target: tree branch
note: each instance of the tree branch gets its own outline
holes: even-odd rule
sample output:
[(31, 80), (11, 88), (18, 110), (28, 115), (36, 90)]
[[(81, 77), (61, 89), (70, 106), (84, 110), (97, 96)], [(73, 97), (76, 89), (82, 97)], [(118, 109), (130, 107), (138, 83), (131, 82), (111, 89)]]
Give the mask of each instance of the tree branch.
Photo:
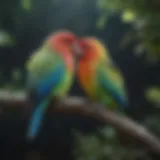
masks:
[[(160, 142), (158, 138), (151, 134), (148, 130), (134, 122), (134, 121), (126, 117), (117, 114), (112, 112), (100, 105), (96, 104), (89, 104), (84, 98), (78, 97), (69, 97), (64, 99), (57, 103), (56, 107), (54, 107), (53, 112), (59, 112), (76, 114), (88, 116), (103, 122), (103, 123), (112, 125), (114, 128), (139, 141), (147, 147), (148, 149), (153, 151), (160, 155)], [(0, 91), (0, 107), (4, 106), (6, 108), (13, 108), (22, 109), (25, 105), (25, 101), (26, 97), (24, 92), (23, 92), (22, 92)]]

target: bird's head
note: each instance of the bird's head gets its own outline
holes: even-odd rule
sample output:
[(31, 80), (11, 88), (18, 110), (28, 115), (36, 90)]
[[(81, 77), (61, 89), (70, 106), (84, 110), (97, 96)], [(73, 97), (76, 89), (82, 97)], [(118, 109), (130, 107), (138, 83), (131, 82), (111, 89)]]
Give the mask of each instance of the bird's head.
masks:
[(105, 56), (104, 52), (105, 54), (105, 49), (102, 43), (97, 39), (93, 37), (86, 37), (79, 39), (79, 42), (78, 43), (81, 50), (81, 54), (76, 55), (80, 58), (79, 59), (83, 60), (82, 59), (84, 60), (85, 58), (85, 60), (96, 59), (104, 57)]
[(65, 54), (73, 54), (74, 51), (74, 47), (73, 47), (77, 39), (76, 35), (73, 33), (69, 31), (61, 31), (57, 32), (47, 38), (48, 41), (47, 41), (53, 50), (55, 50), (59, 52), (63, 52)]

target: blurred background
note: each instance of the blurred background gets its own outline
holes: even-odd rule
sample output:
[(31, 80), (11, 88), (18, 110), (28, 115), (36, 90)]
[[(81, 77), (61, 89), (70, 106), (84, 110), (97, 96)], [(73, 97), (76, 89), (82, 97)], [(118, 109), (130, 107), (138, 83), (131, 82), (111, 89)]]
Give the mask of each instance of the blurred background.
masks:
[[(27, 58), (41, 43), (48, 34), (61, 29), (67, 29), (80, 36), (95, 36), (101, 39), (106, 45), (110, 51), (112, 57), (122, 71), (128, 91), (129, 101), (129, 109), (126, 111), (128, 116), (132, 118), (147, 127), (158, 136), (160, 136), (160, 129), (159, 125), (160, 121), (160, 65), (159, 61), (160, 55), (160, 0), (154, 0), (150, 1), (148, 0), (0, 0), (0, 84), (2, 89), (13, 89), (11, 90), (23, 89), (25, 84), (25, 73), (24, 64)], [(35, 150), (39, 152), (45, 150), (45, 154), (50, 154), (51, 159), (62, 159), (64, 155), (68, 159), (78, 159), (78, 154), (83, 159), (117, 159), (111, 154), (115, 153), (114, 147), (118, 145), (113, 130), (111, 135), (113, 140), (109, 143), (106, 155), (107, 158), (101, 157), (104, 153), (100, 154), (94, 151), (82, 151), (76, 155), (72, 152), (76, 147), (73, 145), (75, 141), (71, 132), (72, 128), (76, 128), (80, 131), (87, 133), (95, 131), (97, 127), (103, 125), (85, 117), (62, 115), (57, 115), (51, 119), (44, 129), (42, 134), (34, 145), (27, 147), (23, 141), (23, 132), (24, 128), (23, 121), (16, 115), (12, 112), (1, 117), (1, 143), (3, 147), (4, 160), (8, 156), (12, 154), (18, 158), (22, 159), (26, 150), (30, 151)], [(85, 95), (76, 81), (71, 90), (71, 95)], [(51, 132), (52, 140), (49, 142), (44, 138), (45, 132)], [(95, 140), (87, 141), (89, 138), (83, 144), (83, 146), (96, 144)], [(130, 152), (125, 148), (124, 156), (116, 154), (123, 160), (126, 155)], [(138, 159), (132, 155), (128, 160), (132, 158)], [(98, 148), (103, 148), (97, 144)], [(137, 155), (137, 151), (132, 153)], [(123, 147), (119, 146), (118, 150)], [(141, 156), (146, 159), (145, 155)], [(63, 122), (67, 121), (67, 125)], [(106, 144), (108, 143), (106, 139)], [(84, 152), (89, 154), (84, 154)]]

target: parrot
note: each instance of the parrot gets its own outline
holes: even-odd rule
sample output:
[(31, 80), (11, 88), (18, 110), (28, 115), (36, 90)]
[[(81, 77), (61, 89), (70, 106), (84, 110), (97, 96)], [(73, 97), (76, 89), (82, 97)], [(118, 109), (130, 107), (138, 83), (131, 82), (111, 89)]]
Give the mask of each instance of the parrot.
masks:
[(117, 111), (121, 111), (123, 112), (125, 107), (126, 107), (128, 102), (127, 97), (124, 81), (119, 69), (113, 61), (109, 53), (108, 49), (104, 46), (103, 42), (95, 37), (82, 37), (84, 38), (79, 38), (79, 46), (81, 50), (81, 52), (74, 52), (76, 53), (78, 58), (78, 62), (76, 72), (78, 78), (79, 84), (84, 91), (92, 102), (96, 102), (100, 104), (102, 104), (112, 110)]
[(74, 77), (75, 73), (73, 47), (74, 41), (76, 41), (76, 36), (74, 33), (64, 30), (66, 31), (58, 31), (51, 34), (44, 40), (39, 48), (34, 51), (28, 59), (26, 63), (26, 68), (27, 76), (26, 85), (28, 96), (27, 94), (29, 100), (30, 98), (33, 106), (33, 111), (29, 120), (29, 125), (28, 125), (26, 137), (28, 141), (35, 139), (41, 127), (43, 120), (45, 114), (50, 103), (53, 99), (53, 97), (60, 98), (67, 95), (68, 92), (71, 87)]

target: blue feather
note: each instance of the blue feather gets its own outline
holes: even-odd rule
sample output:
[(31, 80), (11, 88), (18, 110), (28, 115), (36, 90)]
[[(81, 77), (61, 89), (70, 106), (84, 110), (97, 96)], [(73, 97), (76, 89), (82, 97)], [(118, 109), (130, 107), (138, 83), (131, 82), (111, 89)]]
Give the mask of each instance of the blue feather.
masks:
[(48, 105), (47, 101), (45, 101), (43, 102), (38, 105), (33, 113), (32, 118), (31, 118), (27, 134), (27, 139), (30, 140), (28, 139), (33, 139), (35, 136), (36, 138), (36, 136), (40, 129), (41, 125), (41, 123), (43, 119), (45, 113), (46, 107), (46, 105)]
[(52, 88), (52, 91), (54, 87), (58, 85), (58, 84), (61, 80), (62, 79), (64, 74), (65, 74), (65, 68), (63, 64), (61, 64), (56, 70), (54, 67), (54, 72), (52, 71), (50, 72), (46, 75), (45, 76), (43, 80), (41, 81), (40, 82), (37, 86), (37, 93), (38, 97), (42, 98), (48, 96), (48, 94), (51, 90)]
[(47, 74), (43, 80), (37, 85), (37, 91), (36, 89), (38, 99), (37, 100), (37, 104), (39, 104), (35, 107), (35, 111), (34, 111), (32, 116), (30, 122), (27, 135), (27, 139), (33, 139), (38, 133), (41, 126), (42, 120), (47, 109), (46, 105), (47, 106), (49, 102), (49, 99), (46, 98), (53, 89), (54, 91), (54, 87), (56, 87), (63, 77), (65, 73), (65, 69), (64, 65), (61, 64), (57, 69)]
[(101, 74), (100, 81), (100, 83), (105, 91), (109, 92), (109, 94), (113, 96), (115, 99), (120, 105), (120, 107), (124, 107), (124, 106), (126, 103), (126, 97), (124, 97), (124, 95), (120, 93), (115, 89), (113, 85), (114, 85), (113, 82), (109, 81), (109, 79), (104, 76), (106, 75)]

